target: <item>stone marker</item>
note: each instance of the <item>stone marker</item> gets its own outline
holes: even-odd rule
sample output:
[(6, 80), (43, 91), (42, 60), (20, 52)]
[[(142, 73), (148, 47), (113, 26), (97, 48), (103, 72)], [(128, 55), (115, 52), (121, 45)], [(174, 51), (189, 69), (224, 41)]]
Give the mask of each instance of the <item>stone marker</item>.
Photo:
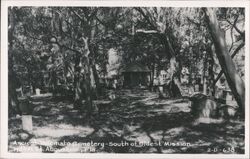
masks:
[(23, 130), (25, 130), (29, 132), (33, 130), (32, 119), (32, 115), (22, 115), (22, 126)]
[(33, 130), (32, 121), (32, 113), (33, 109), (32, 104), (31, 105), (27, 97), (20, 97), (19, 100), (19, 106), (21, 110), (22, 114), (22, 126), (23, 130), (25, 130), (29, 132)]
[(38, 89), (35, 89), (36, 95), (40, 95), (40, 89), (36, 88)]

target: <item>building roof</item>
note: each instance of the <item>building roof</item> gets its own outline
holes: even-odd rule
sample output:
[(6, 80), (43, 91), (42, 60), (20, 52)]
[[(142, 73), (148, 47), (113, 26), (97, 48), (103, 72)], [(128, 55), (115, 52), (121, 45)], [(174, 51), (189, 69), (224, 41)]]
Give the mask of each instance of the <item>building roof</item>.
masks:
[(122, 69), (122, 72), (150, 72), (149, 68), (147, 66), (137, 63), (133, 63), (129, 64)]

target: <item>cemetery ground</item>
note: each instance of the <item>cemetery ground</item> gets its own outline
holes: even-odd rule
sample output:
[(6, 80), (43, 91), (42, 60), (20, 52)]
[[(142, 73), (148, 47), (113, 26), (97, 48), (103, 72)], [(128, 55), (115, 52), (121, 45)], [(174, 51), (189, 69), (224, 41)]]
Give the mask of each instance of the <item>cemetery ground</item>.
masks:
[(9, 152), (36, 152), (53, 153), (60, 152), (83, 153), (180, 153), (217, 153), (221, 154), (234, 153), (244, 153), (244, 121), (237, 119), (227, 120), (217, 123), (209, 123), (211, 124), (201, 123), (196, 125), (192, 124), (192, 116), (190, 115), (189, 100), (181, 98), (171, 99), (158, 99), (158, 92), (150, 92), (147, 90), (138, 90), (140, 89), (128, 90), (111, 90), (115, 97), (109, 104), (107, 108), (100, 108), (96, 111), (91, 119), (86, 119), (86, 114), (80, 112), (74, 109), (72, 102), (63, 99), (47, 98), (33, 104), (35, 107), (32, 115), (33, 125), (33, 131), (29, 132), (22, 130), (22, 121), (21, 116), (16, 116), (9, 118)]

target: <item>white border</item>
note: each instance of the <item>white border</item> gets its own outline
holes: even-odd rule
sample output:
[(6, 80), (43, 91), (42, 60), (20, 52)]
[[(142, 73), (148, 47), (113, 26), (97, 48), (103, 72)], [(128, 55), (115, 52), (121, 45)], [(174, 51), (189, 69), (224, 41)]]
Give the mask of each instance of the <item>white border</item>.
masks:
[[(203, 159), (206, 158), (249, 158), (249, 42), (249, 1), (245, 0), (234, 0), (224, 1), (220, 0), (214, 1), (210, 0), (204, 1), (180, 1), (182, 0), (174, 1), (151, 0), (145, 1), (141, 0), (137, 1), (125, 0), (126, 1), (116, 0), (106, 0), (100, 1), (96, 0), (92, 1), (82, 0), (83, 1), (77, 0), (60, 0), (62, 1), (54, 0), (42, 0), (44, 1), (36, 0), (3, 0), (1, 3), (1, 106), (0, 108), (1, 112), (0, 119), (1, 123), (0, 154), (0, 158), (111, 158), (109, 159), (120, 158), (194, 158), (192, 159), (199, 158)], [(8, 88), (8, 51), (7, 44), (8, 40), (7, 11), (8, 6), (111, 6), (113, 7), (124, 6), (128, 7), (133, 6), (155, 6), (178, 7), (245, 7), (245, 14), (246, 18), (245, 29), (246, 36), (245, 55), (246, 56), (245, 67), (246, 71), (245, 71), (246, 101), (246, 106), (245, 135), (245, 155), (235, 154), (190, 154), (110, 154), (98, 153), (94, 154), (80, 153), (59, 153), (55, 154), (37, 153), (10, 153), (7, 151), (8, 147), (8, 121), (7, 117), (8, 107), (8, 96), (7, 92)]]

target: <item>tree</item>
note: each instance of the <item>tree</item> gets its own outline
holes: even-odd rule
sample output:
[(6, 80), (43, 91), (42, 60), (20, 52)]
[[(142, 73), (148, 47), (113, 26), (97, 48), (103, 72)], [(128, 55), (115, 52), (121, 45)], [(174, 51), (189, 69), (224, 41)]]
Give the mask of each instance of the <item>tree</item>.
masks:
[(234, 95), (238, 104), (239, 105), (242, 112), (244, 112), (245, 106), (245, 86), (243, 81), (238, 74), (232, 59), (229, 54), (224, 36), (219, 26), (217, 18), (214, 10), (210, 8), (206, 9), (207, 8), (203, 8), (203, 10), (205, 14), (205, 19), (207, 24), (215, 46), (215, 51), (220, 64), (223, 72), (225, 75), (230, 88), (231, 88), (232, 92)]
[[(220, 8), (217, 12), (218, 21), (221, 22), (223, 29), (224, 27), (223, 31), (225, 32), (230, 29), (231, 44), (228, 47), (229, 52), (231, 53), (231, 58), (233, 59), (242, 48), (244, 47), (245, 43), (245, 31), (239, 29), (238, 25), (241, 24), (245, 24), (241, 21), (244, 20), (244, 9), (240, 8)], [(223, 74), (223, 71), (221, 70), (214, 81), (213, 85), (215, 85)]]
[[(15, 27), (8, 27), (13, 30), (9, 38), (12, 49), (9, 54), (14, 56), (12, 60), (14, 64), (23, 65), (27, 70), (28, 83), (34, 88), (41, 86), (36, 85), (40, 79), (43, 70), (50, 73), (51, 86), (55, 89), (59, 88), (58, 81), (59, 81), (68, 88), (73, 86), (75, 105), (84, 110), (86, 108), (89, 115), (93, 108), (92, 100), (96, 98), (100, 95), (99, 77), (107, 75), (108, 51), (112, 49), (122, 56), (121, 67), (132, 62), (138, 62), (148, 66), (151, 70), (151, 87), (153, 84), (153, 77), (158, 76), (161, 70), (171, 70), (171, 81), (169, 85), (170, 95), (175, 96), (183, 94), (180, 81), (181, 71), (182, 67), (188, 67), (190, 74), (190, 79), (198, 74), (202, 75), (203, 82), (204, 94), (211, 84), (219, 78), (214, 79), (213, 74), (214, 62), (212, 57), (213, 53), (211, 37), (202, 17), (202, 11), (198, 8), (168, 8), (146, 7), (121, 8), (119, 7), (54, 7), (21, 7), (15, 9), (14, 15)], [(244, 45), (244, 41), (237, 49), (235, 46), (237, 39), (244, 39), (244, 32), (238, 28), (238, 21), (237, 14), (242, 14), (240, 8), (238, 12), (232, 12), (233, 17), (226, 17), (225, 23), (238, 33), (230, 47), (233, 57)], [(221, 19), (230, 14), (225, 14), (222, 8)], [(86, 107), (82, 106), (82, 102), (85, 98), (86, 103)]]
[(173, 45), (176, 45), (177, 41), (176, 42), (173, 38), (173, 42), (171, 44), (170, 39), (175, 37), (171, 34), (172, 29), (170, 25), (169, 19), (167, 19), (172, 10), (168, 12), (166, 8), (155, 8), (157, 7), (149, 8), (137, 8), (139, 7), (135, 8), (141, 15), (145, 20), (147, 23), (149, 28), (147, 30), (143, 29), (137, 29), (137, 33), (151, 34), (155, 34), (160, 38), (161, 42), (164, 46), (165, 50), (165, 52), (170, 62), (171, 77), (171, 81), (173, 81), (169, 84), (173, 84), (177, 86), (178, 90), (173, 90), (173, 85), (170, 85), (170, 91), (174, 91), (174, 93), (169, 93), (174, 96), (178, 96), (182, 94), (182, 90), (180, 80), (180, 69), (181, 67), (178, 62), (176, 50), (173, 49)]
[(9, 51), (8, 55), (9, 67), (8, 65), (9, 70), (8, 74), (9, 84), (9, 89), (8, 87), (9, 93), (9, 100), (8, 98), (9, 104), (9, 114), (13, 114), (18, 113), (16, 114), (21, 114), (20, 108), (19, 107), (19, 103), (17, 97), (16, 89), (20, 87), (20, 83), (14, 70), (14, 57), (15, 53), (14, 44), (15, 40), (14, 31), (16, 27), (15, 16), (16, 8), (10, 7), (8, 11), (9, 15), (9, 20), (8, 18), (9, 23), (8, 36), (8, 47)]

